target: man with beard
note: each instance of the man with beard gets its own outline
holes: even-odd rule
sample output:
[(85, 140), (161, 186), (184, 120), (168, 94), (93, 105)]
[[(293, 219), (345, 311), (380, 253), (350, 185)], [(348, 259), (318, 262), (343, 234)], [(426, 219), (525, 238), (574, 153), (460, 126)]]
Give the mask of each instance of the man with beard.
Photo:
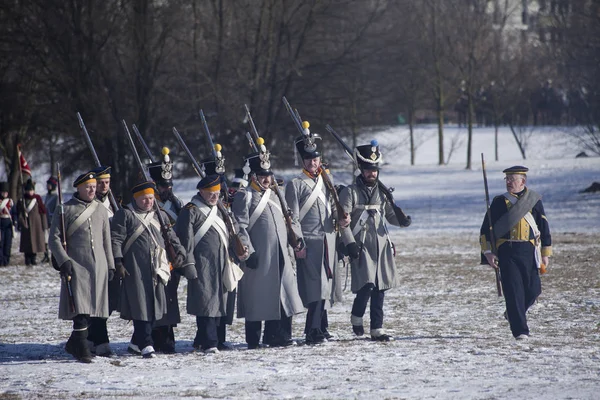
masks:
[[(220, 344), (219, 326), (226, 323), (223, 319), (227, 313), (228, 297), (235, 288), (242, 272), (231, 260), (229, 245), (229, 233), (222, 216), (218, 210), (217, 204), (219, 200), (221, 188), (221, 176), (215, 174), (206, 176), (197, 185), (198, 192), (184, 208), (179, 217), (175, 228), (176, 232), (188, 254), (188, 263), (194, 263), (199, 279), (188, 282), (187, 307), (188, 313), (196, 316), (197, 332), (194, 342), (193, 347), (207, 353), (218, 353)], [(229, 276), (235, 277), (232, 281), (227, 280)], [(223, 335), (225, 337), (225, 327), (222, 327)], [(246, 259), (248, 251), (241, 258)]]
[(23, 187), (24, 193), (23, 198), (19, 199), (17, 203), (18, 225), (21, 231), (20, 252), (24, 253), (26, 266), (37, 265), (36, 257), (36, 253), (42, 253), (46, 252), (46, 239), (45, 235), (48, 228), (47, 212), (42, 199), (39, 195), (35, 193), (35, 187), (30, 178)]
[[(258, 349), (262, 327), (262, 321), (266, 321), (262, 343), (273, 347), (293, 345), (292, 334), (292, 315), (302, 312), (302, 303), (298, 293), (297, 284), (294, 271), (294, 260), (293, 251), (288, 244), (288, 235), (281, 205), (272, 188), (274, 184), (268, 153), (261, 138), (259, 138), (260, 151), (247, 155), (244, 170), (245, 175), (251, 174), (251, 185), (247, 188), (242, 188), (235, 194), (232, 209), (240, 228), (240, 236), (249, 249), (249, 257), (243, 264), (244, 276), (238, 286), (238, 317), (245, 318), (245, 332), (248, 349)], [(301, 251), (304, 243), (300, 243), (296, 251)]]
[(352, 292), (356, 294), (352, 309), (351, 320), (353, 331), (357, 336), (364, 336), (363, 317), (370, 299), (370, 336), (373, 341), (388, 341), (392, 338), (383, 331), (383, 308), (385, 292), (389, 289), (397, 286), (396, 270), (394, 258), (394, 248), (389, 236), (386, 221), (394, 225), (406, 227), (410, 225), (411, 219), (403, 213), (401, 209), (387, 200), (378, 181), (382, 156), (377, 143), (374, 139), (370, 144), (356, 147), (354, 154), (356, 162), (360, 170), (360, 175), (356, 177), (355, 183), (343, 188), (340, 194), (340, 201), (344, 208), (351, 216), (351, 224), (343, 230), (342, 235), (348, 255), (351, 259)]
[(295, 140), (295, 145), (303, 165), (302, 173), (286, 185), (286, 200), (295, 220), (302, 228), (302, 236), (306, 244), (305, 258), (300, 252), (296, 253), (297, 263), (297, 277), (299, 292), (304, 305), (308, 309), (305, 332), (307, 345), (320, 343), (332, 337), (328, 331), (327, 310), (334, 301), (334, 287), (337, 263), (336, 250), (336, 220), (339, 220), (340, 227), (346, 227), (350, 222), (349, 214), (338, 216), (335, 208), (332, 204), (332, 194), (324, 182), (323, 174), (328, 174), (321, 163), (321, 155), (317, 143), (322, 138), (317, 134), (311, 134), (307, 126), (304, 130), (304, 134)]
[[(134, 330), (128, 350), (135, 354), (140, 354), (145, 358), (156, 357), (152, 335), (153, 326), (167, 313), (167, 298), (165, 294), (165, 288), (171, 276), (169, 263), (166, 256), (166, 244), (161, 233), (161, 228), (156, 212), (154, 195), (156, 186), (153, 182), (143, 182), (132, 187), (133, 202), (120, 209), (113, 218), (111, 228), (113, 254), (118, 278), (122, 279), (120, 299), (120, 317), (126, 320), (133, 320)], [(176, 258), (173, 267), (177, 268), (185, 264), (186, 254), (173, 230), (168, 230), (169, 239), (176, 253)], [(163, 218), (168, 219), (164, 212)]]
[[(65, 232), (62, 231), (61, 212), (54, 213), (49, 236), (49, 247), (60, 269), (62, 279), (59, 310), (59, 318), (73, 321), (73, 331), (66, 345), (66, 351), (82, 362), (89, 363), (92, 357), (87, 341), (90, 318), (108, 319), (108, 282), (113, 279), (115, 270), (110, 239), (110, 226), (108, 212), (95, 200), (96, 182), (94, 174), (89, 172), (78, 177), (74, 182), (77, 192), (63, 207)], [(74, 303), (72, 308), (70, 303), (67, 282), (70, 282)], [(66, 237), (66, 250), (63, 246), (63, 236)]]
[[(88, 344), (92, 353), (104, 357), (110, 357), (114, 355), (110, 347), (107, 326), (107, 318), (92, 317), (90, 323), (88, 337)], [(107, 211), (110, 221), (117, 210), (113, 208), (109, 200), (109, 194), (111, 190), (111, 166), (100, 166), (91, 171), (94, 175), (96, 179), (96, 200), (100, 202)], [(120, 288), (120, 279), (112, 279), (108, 284), (109, 315), (118, 308)]]
[[(495, 268), (499, 268), (506, 307), (505, 317), (508, 319), (513, 337), (518, 340), (528, 339), (530, 333), (525, 314), (541, 293), (540, 273), (544, 273), (552, 253), (550, 230), (540, 195), (526, 187), (528, 167), (514, 166), (504, 170), (507, 192), (494, 198), (489, 210), (493, 229), (490, 229), (489, 220), (486, 213), (481, 229), (481, 239), (482, 263), (486, 263)], [(497, 254), (492, 253), (490, 230), (493, 231), (496, 242)]]

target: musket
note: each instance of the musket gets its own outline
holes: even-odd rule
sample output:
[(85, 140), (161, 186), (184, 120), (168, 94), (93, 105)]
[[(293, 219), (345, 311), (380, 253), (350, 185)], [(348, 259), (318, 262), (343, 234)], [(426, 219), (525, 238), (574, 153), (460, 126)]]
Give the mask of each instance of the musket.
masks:
[[(58, 205), (58, 212), (60, 216), (61, 240), (61, 244), (66, 253), (67, 250), (66, 229), (64, 215), (64, 209), (62, 192), (61, 183), (61, 176), (60, 163), (56, 162), (57, 174), (57, 183)], [(75, 312), (75, 302), (71, 284), (71, 277), (66, 277), (62, 277), (67, 288), (69, 305), (71, 312)], [(55, 269), (59, 269), (58, 264), (52, 254), (52, 263)]]
[[(275, 193), (279, 201), (283, 211), (283, 214), (287, 229), (289, 244), (295, 249), (297, 248), (300, 242), (293, 228), (292, 212), (280, 190), (276, 177), (273, 175), (273, 183), (271, 187)], [(259, 151), (258, 145), (259, 135), (247, 105), (244, 105), (246, 112), (247, 118), (250, 125), (252, 134), (248, 133), (246, 134), (252, 149), (255, 153)]]
[[(95, 149), (83, 120), (79, 112), (77, 112), (77, 116), (81, 130), (83, 134), (85, 140), (93, 156), (96, 167), (100, 167), (102, 165), (100, 162)], [(108, 194), (111, 205), (115, 211), (120, 209), (118, 204), (115, 199), (111, 189)]]
[(150, 163), (153, 163), (155, 159), (152, 153), (147, 144), (143, 138), (140, 132), (135, 124), (132, 124), (132, 128), (138, 140), (142, 146), (143, 149), (150, 161)]
[[(377, 182), (381, 192), (392, 207), (401, 226), (408, 227), (410, 223), (408, 218), (401, 208), (396, 205), (392, 193), (394, 190), (392, 187), (388, 188), (379, 178)], [(327, 123), (326, 129), (336, 140), (342, 147), (345, 153), (352, 161), (356, 170), (360, 169), (353, 155), (353, 151), (345, 142), (337, 132)]]
[[(219, 198), (216, 205), (222, 216), (227, 228), (230, 237), (233, 241), (235, 254), (239, 257), (242, 257), (246, 252), (246, 248), (242, 242), (233, 222), (232, 217), (220, 198)], [(206, 175), (179, 133), (175, 127), (173, 127), (173, 133), (190, 160), (193, 168), (197, 175), (204, 179)]]
[[(490, 210), (489, 194), (487, 176), (484, 159), (484, 155), (482, 152), (481, 156), (482, 162), (482, 168), (485, 191), (486, 210), (486, 214), (488, 222), (489, 228), (491, 250), (494, 255), (497, 256), (497, 247), (496, 240), (493, 228)], [(494, 266), (496, 285), (498, 297), (502, 297), (502, 292), (500, 276), (500, 272), (498, 266)]]
[[(161, 229), (161, 234), (164, 241), (168, 260), (174, 268), (177, 255), (175, 249), (170, 239), (170, 235), (169, 235), (171, 228), (168, 222), (164, 218), (156, 201), (155, 200), (154, 205), (156, 213)], [(128, 139), (132, 152), (145, 181), (152, 181), (147, 170), (141, 160), (134, 143), (132, 136), (124, 119), (122, 123)]]
[[(333, 200), (337, 212), (338, 218), (346, 218), (348, 215), (341, 203), (339, 196), (336, 189), (327, 172), (322, 167), (319, 167), (319, 171), (325, 185)], [(302, 120), (298, 111), (292, 108), (289, 103), (285, 97), (283, 97), (283, 101), (289, 114), (300, 133), (304, 136), (304, 128)], [(337, 229), (337, 223), (336, 226)]]

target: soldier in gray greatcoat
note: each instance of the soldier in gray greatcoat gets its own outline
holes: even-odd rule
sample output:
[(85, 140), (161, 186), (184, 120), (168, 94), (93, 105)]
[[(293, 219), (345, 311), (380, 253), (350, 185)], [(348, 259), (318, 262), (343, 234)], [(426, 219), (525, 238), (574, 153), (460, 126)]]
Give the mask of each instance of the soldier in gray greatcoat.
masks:
[(301, 312), (303, 308), (298, 292), (294, 269), (293, 251), (288, 244), (288, 236), (280, 202), (271, 188), (274, 183), (267, 150), (260, 142), (261, 150), (246, 157), (245, 174), (251, 174), (251, 185), (245, 189), (241, 189), (235, 194), (232, 209), (240, 227), (240, 235), (249, 249), (250, 257), (242, 264), (244, 273), (238, 288), (238, 317), (246, 319), (245, 323), (246, 339), (249, 349), (258, 349), (262, 325), (262, 321), (266, 321), (263, 342), (271, 346), (288, 346), (294, 344), (292, 340), (292, 316)]
[[(90, 325), (88, 329), (88, 344), (92, 353), (104, 357), (110, 357), (114, 355), (109, 343), (109, 339), (107, 325), (107, 318), (92, 317), (90, 321)], [(113, 208), (109, 200), (111, 177), (111, 166), (100, 166), (91, 170), (96, 179), (96, 200), (101, 203), (107, 211), (110, 221), (117, 210)], [(118, 309), (118, 305), (120, 290), (120, 279), (113, 279), (109, 281), (108, 288), (109, 314)]]
[[(148, 165), (148, 169), (151, 177), (155, 182), (157, 189), (155, 200), (157, 204), (168, 216), (168, 220), (172, 226), (177, 222), (179, 214), (183, 207), (183, 201), (173, 193), (173, 188), (172, 171), (173, 163), (170, 157), (170, 151), (167, 147), (163, 147), (161, 153), (163, 158)], [(152, 335), (154, 343), (154, 347), (156, 351), (168, 354), (175, 352), (175, 340), (174, 329), (181, 320), (178, 297), (178, 289), (180, 281), (179, 270), (173, 273), (170, 280), (165, 289), (165, 293), (167, 297), (167, 312), (160, 320), (156, 321), (152, 331)]]
[[(145, 358), (155, 357), (152, 335), (152, 329), (155, 323), (162, 318), (167, 311), (167, 298), (165, 294), (165, 288), (170, 278), (170, 264), (166, 256), (165, 244), (158, 219), (154, 202), (155, 184), (151, 182), (144, 182), (132, 187), (133, 202), (127, 206), (120, 209), (113, 218), (111, 228), (113, 254), (118, 277), (122, 280), (120, 303), (120, 314), (122, 319), (133, 320), (134, 330), (128, 350), (135, 354), (140, 354)], [(173, 230), (168, 230), (169, 242), (173, 245), (176, 255), (173, 267), (176, 268), (184, 266), (186, 254)], [(166, 213), (162, 218), (167, 219)]]
[[(219, 340), (218, 329), (219, 325), (225, 323), (222, 318), (227, 314), (228, 297), (235, 288), (239, 279), (241, 270), (230, 260), (229, 239), (229, 233), (222, 216), (217, 207), (221, 189), (221, 177), (216, 174), (206, 176), (196, 185), (199, 191), (183, 209), (175, 226), (175, 230), (182, 244), (186, 249), (188, 257), (188, 263), (194, 263), (199, 278), (188, 283), (187, 302), (187, 310), (189, 314), (196, 316), (197, 332), (194, 342), (194, 347), (207, 353), (218, 353)], [(233, 282), (227, 280), (227, 274), (233, 274), (233, 268), (237, 273)], [(240, 257), (244, 260), (247, 256), (248, 251)]]
[(311, 134), (307, 126), (302, 136), (296, 138), (295, 145), (303, 164), (303, 171), (286, 186), (286, 199), (295, 221), (302, 227), (302, 235), (306, 245), (305, 258), (297, 252), (297, 277), (299, 292), (304, 305), (308, 310), (306, 321), (306, 343), (311, 344), (320, 343), (331, 336), (327, 330), (327, 309), (333, 302), (333, 284), (337, 266), (336, 247), (336, 219), (343, 228), (351, 222), (348, 214), (338, 217), (335, 207), (332, 203), (332, 195), (324, 182), (322, 174), (328, 174), (321, 164), (321, 153), (316, 142), (322, 140), (318, 134)]
[[(91, 317), (107, 318), (109, 314), (108, 307), (108, 283), (113, 278), (115, 270), (110, 239), (110, 225), (107, 211), (95, 199), (96, 181), (94, 175), (89, 172), (78, 177), (74, 182), (77, 192), (64, 206), (64, 233), (62, 229), (61, 212), (54, 213), (49, 236), (49, 248), (59, 268), (62, 279), (59, 309), (59, 318), (73, 321), (73, 331), (66, 345), (66, 351), (82, 362), (91, 362), (91, 354), (87, 343), (88, 329)], [(66, 250), (63, 246), (63, 234), (66, 238)]]
[(374, 139), (369, 145), (358, 146), (354, 153), (356, 162), (360, 169), (360, 175), (356, 177), (355, 183), (344, 188), (339, 195), (343, 208), (351, 215), (351, 224), (341, 232), (347, 252), (351, 259), (352, 292), (356, 294), (352, 309), (351, 321), (354, 333), (359, 336), (364, 335), (363, 317), (370, 299), (370, 332), (372, 340), (388, 341), (392, 338), (383, 332), (383, 307), (385, 291), (398, 285), (394, 257), (394, 248), (389, 236), (386, 221), (397, 226), (409, 226), (411, 221), (409, 217), (404, 215), (401, 209), (386, 199), (379, 184), (379, 165), (383, 160), (377, 143)]

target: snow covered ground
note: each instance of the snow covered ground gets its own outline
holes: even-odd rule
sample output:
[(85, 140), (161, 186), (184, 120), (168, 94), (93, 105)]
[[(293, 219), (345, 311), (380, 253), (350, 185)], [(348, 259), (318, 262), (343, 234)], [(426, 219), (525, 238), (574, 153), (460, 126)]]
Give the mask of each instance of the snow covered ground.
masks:
[[(436, 166), (437, 146), (434, 127), (421, 127), (417, 132), (420, 143), (415, 166), (410, 166), (406, 144), (406, 129), (395, 128), (372, 134), (383, 145), (386, 163), (380, 179), (394, 188), (396, 200), (413, 219), (411, 228), (391, 230), (398, 249), (397, 263), (402, 284), (386, 294), (385, 326), (396, 340), (385, 345), (352, 336), (349, 321), (352, 294), (346, 290), (343, 301), (330, 311), (330, 330), (338, 339), (322, 345), (248, 351), (245, 347), (243, 321), (236, 320), (227, 335), (235, 350), (207, 356), (192, 352), (191, 342), (195, 333), (195, 320), (185, 312), (185, 279), (179, 287), (182, 322), (176, 330), (178, 354), (146, 360), (125, 353), (133, 326), (113, 314), (109, 320), (109, 331), (117, 359), (97, 359), (87, 366), (76, 362), (62, 349), (71, 329), (70, 322), (57, 320), (59, 280), (55, 271), (46, 265), (29, 268), (21, 265), (0, 268), (0, 399), (37, 398), (168, 398), (185, 397), (208, 398), (434, 398), (439, 399), (546, 398), (595, 399), (600, 388), (600, 269), (600, 194), (583, 194), (578, 192), (600, 178), (600, 157), (573, 158), (579, 151), (575, 143), (561, 131), (548, 128), (533, 132), (528, 148), (529, 160), (522, 160), (508, 129), (500, 131), (500, 162), (493, 161), (493, 129), (475, 129), (473, 153), (473, 170), (465, 170), (465, 144), (455, 150), (448, 165)], [(502, 315), (505, 306), (496, 295), (492, 271), (479, 265), (478, 232), (485, 209), (480, 160), (480, 152), (485, 151), (491, 195), (503, 193), (502, 169), (519, 163), (530, 167), (529, 186), (541, 193), (553, 233), (554, 253), (548, 274), (542, 276), (543, 294), (528, 315), (533, 338), (524, 344), (515, 342)], [(195, 180), (179, 181), (175, 191), (186, 201), (194, 192)], [(447, 150), (454, 137), (465, 136), (464, 131), (452, 126), (446, 130)], [(294, 322), (294, 337), (301, 339), (305, 315), (298, 315)], [(334, 169), (338, 183), (349, 183), (351, 172)], [(290, 178), (294, 171), (283, 171), (280, 175)], [(14, 256), (16, 262), (22, 264), (22, 257)], [(341, 279), (345, 279), (345, 269), (340, 270)]]

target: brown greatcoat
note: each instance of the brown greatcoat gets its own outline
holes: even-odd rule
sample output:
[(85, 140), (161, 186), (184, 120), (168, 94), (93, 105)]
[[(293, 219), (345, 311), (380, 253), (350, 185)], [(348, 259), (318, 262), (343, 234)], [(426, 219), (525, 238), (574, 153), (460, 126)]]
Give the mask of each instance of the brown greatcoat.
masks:
[[(23, 253), (44, 253), (46, 250), (46, 243), (45, 232), (48, 228), (47, 214), (43, 199), (35, 193), (32, 198), (23, 198), (18, 200), (17, 205), (18, 221), (21, 232), (21, 237), (19, 251)], [(28, 213), (27, 219), (24, 212), (34, 199), (37, 203)]]

